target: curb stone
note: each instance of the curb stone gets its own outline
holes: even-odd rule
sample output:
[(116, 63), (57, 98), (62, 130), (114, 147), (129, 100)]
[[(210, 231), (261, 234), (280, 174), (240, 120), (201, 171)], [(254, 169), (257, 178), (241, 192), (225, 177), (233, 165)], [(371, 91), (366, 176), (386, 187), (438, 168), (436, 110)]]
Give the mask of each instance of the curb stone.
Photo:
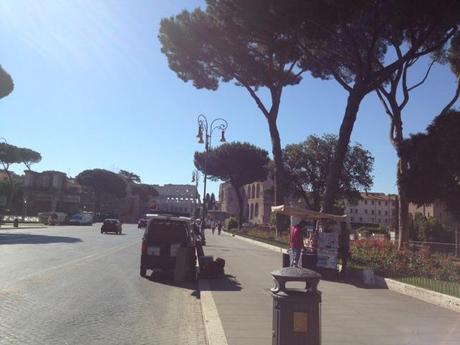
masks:
[(403, 294), (423, 301), (429, 303), (460, 313), (460, 298), (425, 289), (412, 285), (397, 281), (397, 280), (382, 277), (375, 275), (375, 279), (376, 285), (384, 288), (388, 288), (389, 290)]
[(209, 280), (205, 279), (199, 279), (198, 283), (198, 287), (200, 294), (200, 300), (206, 339), (207, 341), (207, 345), (228, 345), (227, 339), (222, 324), (221, 320), (219, 316), (217, 308), (213, 298)]

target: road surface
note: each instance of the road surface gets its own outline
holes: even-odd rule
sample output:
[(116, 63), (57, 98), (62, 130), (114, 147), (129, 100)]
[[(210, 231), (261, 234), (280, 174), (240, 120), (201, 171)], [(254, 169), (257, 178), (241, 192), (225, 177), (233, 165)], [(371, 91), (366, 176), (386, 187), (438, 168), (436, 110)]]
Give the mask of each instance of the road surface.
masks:
[(165, 276), (158, 275), (148, 279), (139, 277), (139, 260), (142, 232), (133, 225), (123, 225), (124, 235), (100, 234), (100, 223), (92, 226), (59, 226), (40, 229), (16, 230), (0, 230), (0, 345), (15, 344), (27, 345), (106, 344), (128, 345), (144, 344), (183, 345), (205, 344), (202, 316), (195, 283), (175, 284)]

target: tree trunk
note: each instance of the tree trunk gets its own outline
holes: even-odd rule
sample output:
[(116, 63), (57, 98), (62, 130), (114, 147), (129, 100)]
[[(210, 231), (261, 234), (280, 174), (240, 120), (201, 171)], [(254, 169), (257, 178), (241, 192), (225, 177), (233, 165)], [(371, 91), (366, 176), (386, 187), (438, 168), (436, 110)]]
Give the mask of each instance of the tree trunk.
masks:
[(240, 188), (233, 184), (232, 185), (233, 189), (234, 188), (236, 194), (239, 207), (239, 217), (238, 228), (241, 229), (243, 221), (244, 221), (244, 207), (243, 198), (241, 194)]
[[(284, 204), (285, 188), (284, 169), (282, 153), (280, 138), (276, 122), (276, 117), (272, 116), (268, 121), (270, 134), (272, 143), (272, 151), (275, 165), (274, 184), (274, 205), (280, 205)], [(276, 237), (282, 232), (282, 217), (280, 214), (276, 214)]]
[(340, 129), (339, 136), (333, 159), (332, 160), (329, 168), (324, 199), (323, 210), (325, 212), (332, 212), (334, 207), (339, 184), (339, 180), (342, 172), (344, 161), (350, 140), (351, 135), (359, 108), (361, 102), (365, 94), (359, 86), (355, 86), (349, 95), (345, 112)]
[(4, 168), (4, 170), (7, 176), (8, 182), (10, 186), (10, 189), (9, 194), (7, 200), (6, 209), (11, 211), (12, 204), (15, 191), (15, 187), (13, 179), (10, 172), (7, 168)]
[(406, 193), (404, 187), (401, 183), (401, 179), (406, 172), (407, 168), (407, 164), (406, 159), (400, 157), (398, 162), (397, 179), (397, 183), (399, 196), (398, 215), (399, 220), (398, 225), (399, 236), (398, 241), (398, 249), (400, 249), (408, 243), (409, 239), (408, 219), (409, 217), (409, 205)]
[(402, 178), (407, 172), (407, 160), (401, 154), (401, 147), (403, 140), (403, 132), (401, 116), (400, 112), (394, 112), (394, 128), (395, 130), (393, 144), (399, 158), (397, 165), (397, 184), (399, 197), (398, 200), (398, 230), (399, 234), (398, 239), (398, 249), (400, 249), (406, 245), (409, 240), (408, 217), (408, 201), (406, 191), (402, 182)]

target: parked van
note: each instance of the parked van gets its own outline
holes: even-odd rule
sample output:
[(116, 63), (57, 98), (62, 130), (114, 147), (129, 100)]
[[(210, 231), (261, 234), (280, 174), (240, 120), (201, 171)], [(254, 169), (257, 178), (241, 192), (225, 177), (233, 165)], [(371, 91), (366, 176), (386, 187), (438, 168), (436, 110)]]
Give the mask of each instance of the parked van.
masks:
[(186, 248), (186, 259), (187, 275), (193, 279), (195, 276), (195, 267), (196, 261), (194, 236), (191, 230), (190, 223), (190, 218), (164, 215), (149, 215), (148, 223), (143, 236), (141, 250), (140, 275), (144, 277), (148, 269), (159, 269), (167, 271), (175, 270), (178, 251), (182, 248)]

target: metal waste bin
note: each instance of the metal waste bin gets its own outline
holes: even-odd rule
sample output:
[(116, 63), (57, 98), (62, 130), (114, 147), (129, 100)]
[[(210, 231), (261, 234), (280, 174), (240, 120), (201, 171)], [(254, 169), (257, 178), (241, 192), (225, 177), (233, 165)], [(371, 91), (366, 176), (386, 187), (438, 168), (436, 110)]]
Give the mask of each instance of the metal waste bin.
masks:
[[(275, 282), (275, 286), (271, 289), (273, 300), (273, 335), (272, 345), (319, 345), (321, 341), (320, 317), (321, 313), (321, 292), (316, 288), (322, 275), (309, 269), (293, 267), (288, 267), (275, 271), (271, 273)], [(305, 288), (299, 289), (286, 288), (286, 282), (305, 282)]]

